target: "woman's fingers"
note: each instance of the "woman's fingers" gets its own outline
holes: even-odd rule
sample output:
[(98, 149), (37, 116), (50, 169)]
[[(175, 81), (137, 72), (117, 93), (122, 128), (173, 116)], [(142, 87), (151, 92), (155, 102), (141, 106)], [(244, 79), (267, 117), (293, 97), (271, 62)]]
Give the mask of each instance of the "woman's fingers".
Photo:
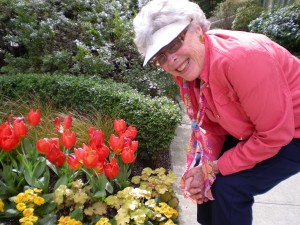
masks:
[(189, 197), (194, 200), (198, 202), (201, 201), (203, 201), (203, 189), (199, 188), (193, 188), (189, 190)]

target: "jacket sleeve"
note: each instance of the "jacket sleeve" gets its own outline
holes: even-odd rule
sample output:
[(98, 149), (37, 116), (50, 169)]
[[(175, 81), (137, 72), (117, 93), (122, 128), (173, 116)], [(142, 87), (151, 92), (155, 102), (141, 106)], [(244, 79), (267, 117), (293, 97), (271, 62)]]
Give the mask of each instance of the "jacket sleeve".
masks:
[(284, 72), (278, 62), (270, 56), (267, 52), (263, 51), (248, 50), (234, 59), (228, 70), (228, 78), (233, 88), (237, 95), (242, 108), (253, 124), (255, 130), (250, 138), (246, 142), (241, 142), (235, 147), (225, 152), (219, 160), (218, 164), (220, 171), (223, 175), (231, 174), (236, 172), (254, 167), (256, 164), (277, 154), (281, 147), (289, 143), (293, 137), (294, 133), (294, 123), (293, 108), (291, 96), (285, 76)]

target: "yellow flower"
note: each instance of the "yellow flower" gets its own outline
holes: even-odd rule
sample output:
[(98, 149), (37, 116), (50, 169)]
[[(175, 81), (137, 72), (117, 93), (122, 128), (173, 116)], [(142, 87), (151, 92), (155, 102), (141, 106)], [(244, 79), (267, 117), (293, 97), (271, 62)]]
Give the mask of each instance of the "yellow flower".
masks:
[(178, 216), (178, 212), (174, 209), (168, 205), (164, 202), (160, 203), (159, 202), (159, 207), (155, 206), (154, 209), (155, 211), (160, 213), (164, 215), (168, 218), (171, 218), (173, 216), (176, 218)]
[(44, 204), (45, 201), (44, 198), (38, 196), (33, 199), (34, 204), (38, 205), (39, 206), (43, 204)]
[(27, 217), (29, 221), (36, 222), (38, 221), (38, 217), (33, 215), (29, 215), (31, 216)]
[(30, 189), (27, 189), (25, 192), (25, 194), (34, 194), (34, 190)]
[(30, 221), (27, 221), (22, 224), (23, 225), (33, 225), (34, 223)]
[(24, 193), (20, 193), (14, 198), (14, 202), (17, 203), (17, 204), (22, 202), (23, 200)]
[(26, 217), (28, 217), (33, 215), (34, 209), (32, 208), (26, 208), (25, 210), (24, 208), (23, 215)]
[(4, 207), (5, 207), (4, 203), (0, 197), (0, 212), (4, 212)]
[(32, 190), (36, 193), (41, 193), (42, 191), (42, 189), (35, 188)]
[(18, 211), (22, 211), (26, 209), (26, 204), (22, 202), (20, 203), (18, 203), (16, 207)]
[(21, 225), (32, 225), (35, 223), (29, 218), (31, 217), (24, 217), (19, 220), (19, 221)]
[(59, 220), (57, 221), (59, 222), (58, 225), (81, 225), (83, 224), (79, 221), (74, 220), (76, 219), (71, 219), (71, 217), (69, 216), (63, 217), (65, 216), (61, 216)]
[(110, 223), (108, 218), (103, 217), (94, 225), (111, 225), (111, 223)]
[(159, 225), (175, 225), (175, 223), (170, 219), (167, 220), (169, 221), (159, 223)]
[(24, 202), (28, 202), (30, 198), (29, 194), (28, 193), (24, 193), (22, 197), (22, 201)]

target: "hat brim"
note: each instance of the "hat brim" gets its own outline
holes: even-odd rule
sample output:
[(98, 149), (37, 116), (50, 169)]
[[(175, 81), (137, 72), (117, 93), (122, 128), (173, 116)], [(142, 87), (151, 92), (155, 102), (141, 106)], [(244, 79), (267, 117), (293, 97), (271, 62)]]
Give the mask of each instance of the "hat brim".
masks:
[(152, 37), (152, 42), (147, 48), (143, 65), (144, 67), (153, 57), (157, 53), (164, 47), (174, 40), (190, 23), (190, 21), (188, 20), (182, 20), (184, 21), (179, 21), (168, 25), (163, 27), (155, 32)]

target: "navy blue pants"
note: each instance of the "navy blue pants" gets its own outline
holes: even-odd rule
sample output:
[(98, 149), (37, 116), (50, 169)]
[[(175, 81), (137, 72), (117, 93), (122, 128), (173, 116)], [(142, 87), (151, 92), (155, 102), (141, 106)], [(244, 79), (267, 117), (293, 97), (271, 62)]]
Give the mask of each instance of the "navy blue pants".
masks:
[[(288, 145), (283, 147), (275, 156), (262, 162), (257, 164), (254, 168), (246, 170), (230, 175), (224, 176), (219, 173), (212, 187), (212, 192), (215, 200), (198, 205), (197, 210), (197, 219), (200, 224), (205, 225), (252, 225), (252, 206), (254, 202), (254, 196), (268, 191), (282, 181), (300, 172), (300, 139), (293, 139)], [(234, 146), (239, 142), (236, 138), (228, 137), (222, 150), (225, 151)]]

